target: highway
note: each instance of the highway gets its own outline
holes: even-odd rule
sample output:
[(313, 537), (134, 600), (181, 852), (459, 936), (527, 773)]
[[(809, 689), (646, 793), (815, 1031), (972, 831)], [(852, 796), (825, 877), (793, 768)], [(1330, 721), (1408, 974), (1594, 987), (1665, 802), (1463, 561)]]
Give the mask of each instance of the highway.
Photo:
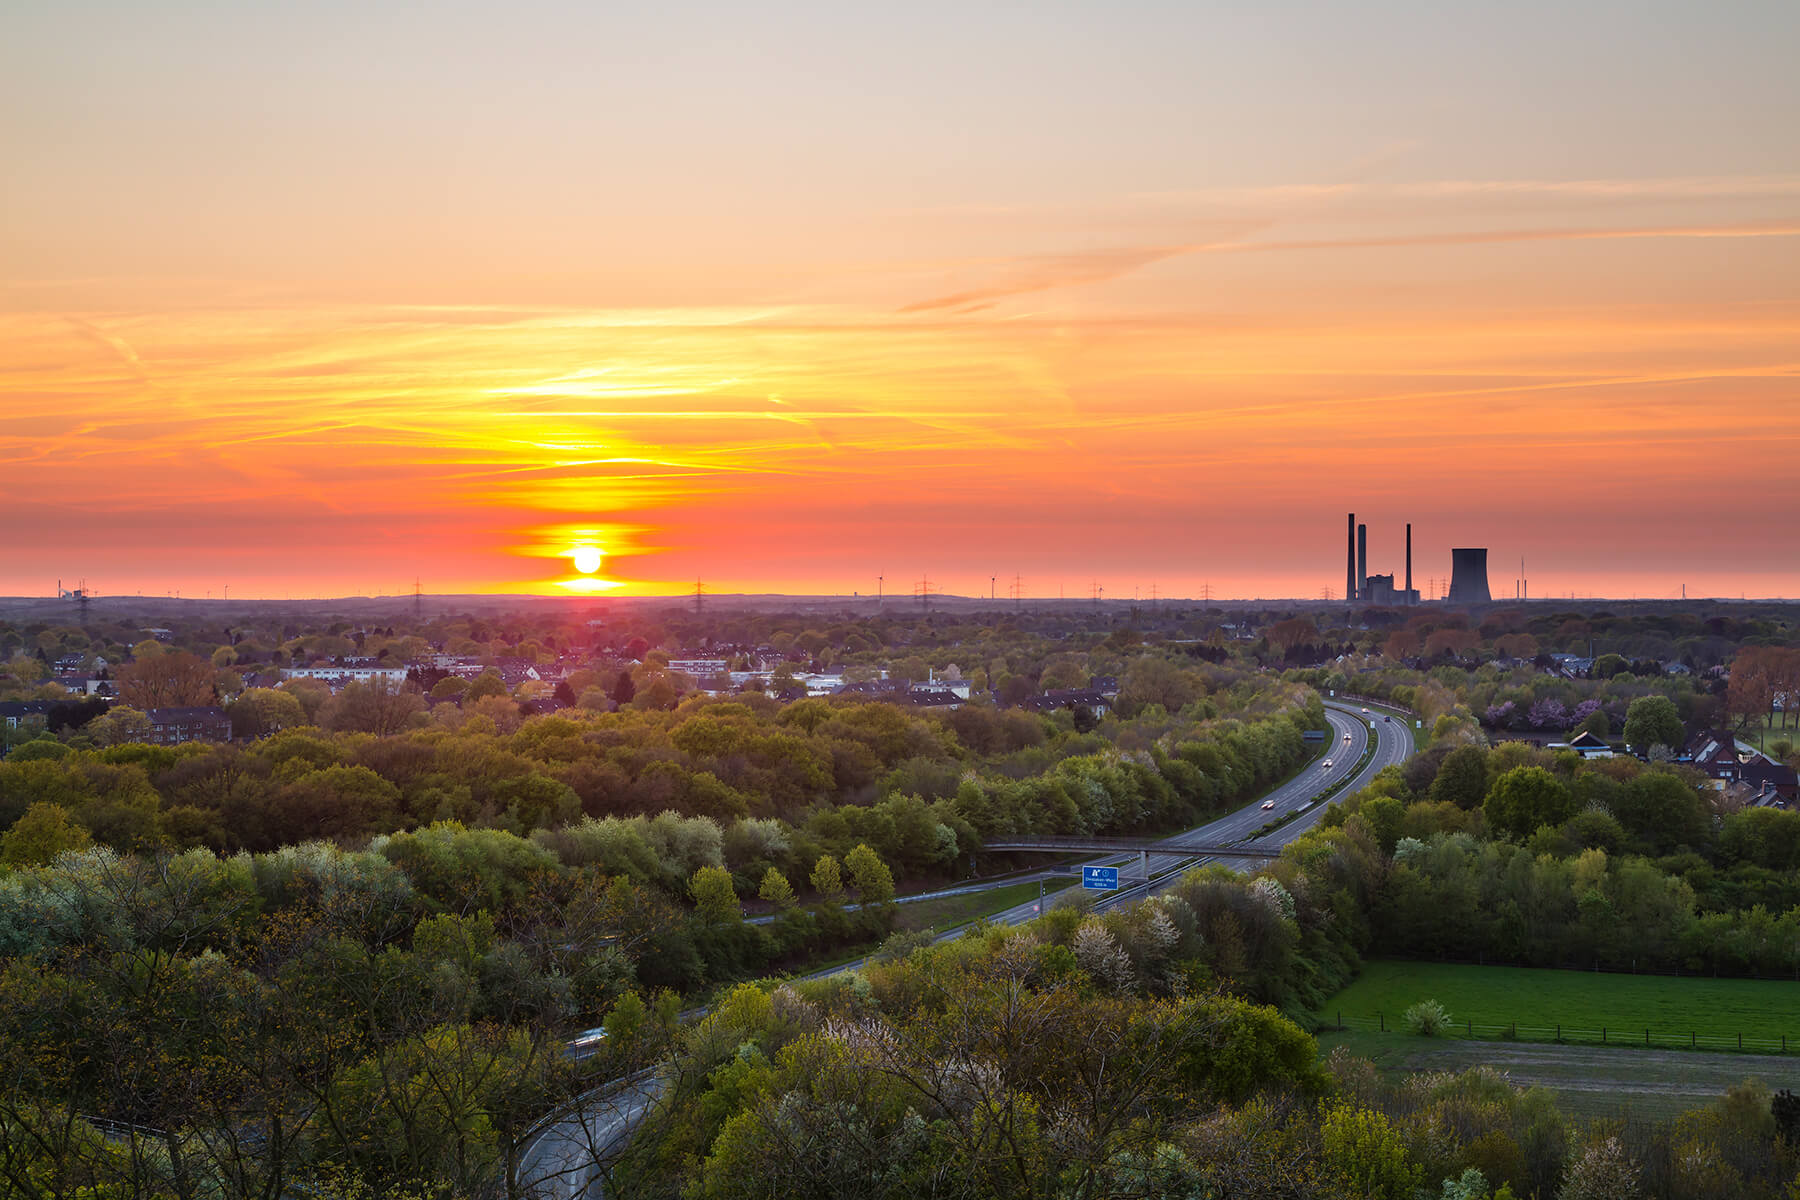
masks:
[[(1333, 797), (1347, 795), (1367, 785), (1381, 768), (1403, 762), (1413, 753), (1414, 739), (1410, 723), (1398, 714), (1388, 721), (1377, 710), (1362, 716), (1360, 704), (1325, 700), (1330, 742), (1323, 757), (1333, 762), (1330, 768), (1311, 765), (1255, 802), (1210, 823), (1163, 840), (1172, 852), (1147, 856), (1152, 881), (1184, 864), (1195, 866), (1217, 861), (1180, 853), (1181, 845), (1239, 843), (1278, 849), (1297, 839), (1317, 823), (1330, 805), (1311, 803), (1320, 793), (1354, 773), (1354, 778)], [(1181, 873), (1174, 873), (1152, 886), (1124, 886), (1095, 903), (1097, 910), (1134, 900), (1174, 883)], [(1128, 878), (1141, 878), (1138, 855), (1112, 855), (1084, 865), (1118, 865), (1122, 884)], [(995, 924), (1023, 924), (1039, 915), (1036, 902), (1027, 902), (989, 918)], [(1257, 829), (1296, 810), (1302, 813), (1282, 827), (1256, 839), (1249, 836)], [(1369, 746), (1371, 731), (1368, 721), (1373, 721), (1374, 753), (1359, 771), (1356, 766)], [(1079, 893), (1077, 888), (1058, 895), (1059, 902)]]
[(518, 1179), (522, 1194), (535, 1200), (601, 1200), (605, 1195), (603, 1164), (612, 1160), (621, 1144), (626, 1141), (665, 1087), (661, 1074), (647, 1072), (598, 1089), (580, 1098), (572, 1112), (547, 1124), (526, 1143), (519, 1155)]
[[(1333, 762), (1330, 768), (1310, 764), (1257, 801), (1208, 824), (1163, 840), (1169, 851), (1147, 855), (1153, 883), (1124, 887), (1096, 902), (1097, 910), (1127, 902), (1172, 885), (1183, 874), (1175, 868), (1210, 861), (1181, 851), (1181, 846), (1242, 842), (1274, 848), (1285, 846), (1315, 825), (1329, 805), (1312, 803), (1319, 794), (1354, 773), (1354, 778), (1335, 795), (1347, 795), (1366, 785), (1381, 768), (1403, 762), (1413, 752), (1414, 738), (1408, 719), (1395, 715), (1390, 722), (1374, 710), (1365, 718), (1359, 704), (1326, 700), (1330, 742), (1322, 757)], [(663, 1089), (661, 1077), (650, 1074), (592, 1094), (584, 1108), (548, 1125), (521, 1151), (519, 1177), (526, 1195), (552, 1200), (597, 1200), (605, 1195), (602, 1162), (629, 1135)], [(1040, 914), (1035, 900), (987, 918), (995, 924), (1022, 925)], [(1139, 855), (1112, 855), (1084, 865), (1118, 865), (1122, 881), (1138, 869)], [(1257, 829), (1296, 810), (1303, 815), (1255, 840), (1249, 836)], [(1356, 769), (1371, 738), (1372, 720), (1375, 749), (1368, 763)], [(1079, 888), (1066, 890), (1045, 903), (1057, 903), (1082, 893)], [(818, 973), (829, 974), (861, 967), (860, 960)], [(939, 941), (961, 936), (961, 928), (945, 932)], [(1017, 877), (995, 882), (994, 887), (1017, 881)]]

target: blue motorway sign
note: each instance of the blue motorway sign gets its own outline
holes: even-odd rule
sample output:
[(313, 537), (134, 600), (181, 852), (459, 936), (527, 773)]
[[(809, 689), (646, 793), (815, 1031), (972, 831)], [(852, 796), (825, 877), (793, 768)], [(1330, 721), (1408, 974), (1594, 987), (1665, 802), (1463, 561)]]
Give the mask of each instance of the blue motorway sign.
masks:
[(1083, 889), (1096, 890), (1115, 890), (1119, 887), (1117, 867), (1106, 867), (1084, 866), (1082, 883)]

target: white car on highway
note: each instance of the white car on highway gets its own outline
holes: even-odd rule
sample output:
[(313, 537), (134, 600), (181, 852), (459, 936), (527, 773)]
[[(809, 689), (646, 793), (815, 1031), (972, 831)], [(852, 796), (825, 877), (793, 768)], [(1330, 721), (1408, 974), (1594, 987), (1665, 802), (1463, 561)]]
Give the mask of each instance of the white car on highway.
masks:
[(1268, 810), (1275, 808), (1275, 801), (1272, 799), (1262, 802), (1261, 809)]
[(1331, 759), (1327, 758), (1322, 763), (1322, 769), (1329, 769), (1333, 765)]

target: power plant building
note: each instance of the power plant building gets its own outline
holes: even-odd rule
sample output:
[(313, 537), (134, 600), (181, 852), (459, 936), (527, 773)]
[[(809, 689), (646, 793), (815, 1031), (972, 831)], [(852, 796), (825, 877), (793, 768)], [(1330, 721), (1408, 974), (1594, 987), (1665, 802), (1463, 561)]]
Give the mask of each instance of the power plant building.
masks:
[(1405, 589), (1396, 589), (1394, 574), (1369, 576), (1367, 569), (1367, 525), (1357, 523), (1353, 512), (1348, 518), (1347, 533), (1347, 565), (1346, 600), (1380, 606), (1417, 605), (1421, 597), (1412, 585), (1411, 524), (1406, 524), (1405, 559)]

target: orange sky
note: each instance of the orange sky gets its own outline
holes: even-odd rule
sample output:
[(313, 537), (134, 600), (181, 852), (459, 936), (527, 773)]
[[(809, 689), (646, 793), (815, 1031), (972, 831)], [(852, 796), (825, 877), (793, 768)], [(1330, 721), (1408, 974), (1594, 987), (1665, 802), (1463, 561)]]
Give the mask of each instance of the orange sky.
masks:
[[(1413, 521), (1418, 585), (1445, 574), (1450, 545), (1490, 546), (1495, 595), (1508, 595), (1522, 553), (1536, 595), (1799, 595), (1800, 162), (1792, 72), (1753, 72), (1792, 14), (1724, 32), (1704, 21), (1625, 47), (1598, 21), (1540, 59), (1527, 97), (1504, 44), (1532, 47), (1528, 10), (1491, 28), (1416, 30), (1418, 11), (1378, 9), (1372, 33), (1264, 17), (1183, 58), (1121, 14), (932, 37), (925, 11), (906, 57), (855, 18), (805, 24), (801, 48), (746, 27), (730, 46), (689, 43), (645, 16), (623, 58), (577, 8), (544, 3), (505, 24), (436, 30), (425, 42), (349, 8), (278, 30), (179, 7), (165, 24), (27, 5), (0, 108), (43, 118), (0, 128), (19, 186), (0, 191), (0, 593), (37, 594), (84, 577), (101, 593), (271, 595), (560, 590), (572, 547), (598, 543), (625, 592), (830, 592), (984, 591), (1020, 576), (1026, 594), (1299, 595), (1342, 589), (1343, 512), (1371, 523), (1371, 570), (1400, 571), (1401, 522)], [(1070, 100), (1065, 70), (1096, 34), (1119, 35), (1136, 57)], [(1341, 80), (1289, 44), (1300, 31), (1365, 68)], [(1435, 42), (1430, 60), (1383, 40), (1381, 22)], [(562, 46), (571, 30), (594, 35), (588, 64)]]

